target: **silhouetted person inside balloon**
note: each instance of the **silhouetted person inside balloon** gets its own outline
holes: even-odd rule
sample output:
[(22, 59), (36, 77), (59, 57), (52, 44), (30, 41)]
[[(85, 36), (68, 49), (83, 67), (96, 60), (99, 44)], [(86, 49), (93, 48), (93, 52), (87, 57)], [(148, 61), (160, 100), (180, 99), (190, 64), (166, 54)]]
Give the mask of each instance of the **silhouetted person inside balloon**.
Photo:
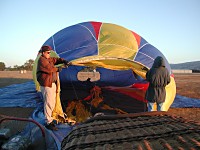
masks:
[(91, 78), (88, 78), (86, 81), (86, 85), (90, 91), (95, 85), (95, 83), (91, 82)]
[(163, 104), (165, 101), (166, 96), (166, 92), (165, 88), (170, 82), (170, 76), (168, 71), (165, 65), (164, 59), (160, 56), (158, 56), (154, 61), (152, 68), (146, 73), (146, 79), (149, 83), (149, 87), (148, 88), (145, 96), (148, 102), (148, 111), (153, 111), (153, 107), (156, 102), (157, 105), (157, 111), (163, 111)]

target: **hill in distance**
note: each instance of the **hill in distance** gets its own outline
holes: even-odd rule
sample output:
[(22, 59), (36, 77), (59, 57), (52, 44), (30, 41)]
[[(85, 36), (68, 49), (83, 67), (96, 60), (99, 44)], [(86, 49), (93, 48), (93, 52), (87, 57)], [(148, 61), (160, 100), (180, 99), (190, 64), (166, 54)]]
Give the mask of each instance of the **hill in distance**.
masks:
[(174, 64), (170, 64), (172, 70), (173, 69), (178, 69), (193, 70), (200, 70), (200, 61), (192, 61), (194, 62), (189, 62)]

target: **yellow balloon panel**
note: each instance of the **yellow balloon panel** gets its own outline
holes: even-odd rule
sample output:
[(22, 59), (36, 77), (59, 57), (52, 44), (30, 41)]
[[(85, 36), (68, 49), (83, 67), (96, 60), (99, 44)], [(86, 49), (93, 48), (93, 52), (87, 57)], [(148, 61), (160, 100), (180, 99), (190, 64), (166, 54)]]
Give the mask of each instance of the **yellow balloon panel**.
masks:
[(147, 71), (142, 69), (145, 67), (145, 66), (137, 62), (128, 60), (127, 59), (115, 58), (110, 57), (94, 56), (88, 56), (90, 57), (85, 57), (78, 59), (77, 59), (73, 61), (72, 62), (73, 65), (84, 66), (89, 66), (94, 67), (94, 66), (98, 67), (102, 67), (107, 69), (116, 70), (127, 70), (132, 69), (135, 73), (144, 78), (145, 78), (146, 72)]
[(118, 45), (99, 45), (99, 55), (104, 56), (113, 57), (120, 58), (124, 58), (128, 59), (133, 60), (134, 56), (136, 55), (137, 51), (132, 49), (128, 49), (127, 47), (123, 47)]
[(170, 77), (170, 83), (166, 86), (165, 90), (166, 88), (166, 99), (163, 105), (164, 111), (167, 111), (173, 102), (175, 98), (176, 94), (176, 86), (175, 81), (173, 77)]
[(101, 28), (99, 36), (98, 46), (99, 50), (99, 55), (104, 56), (115, 57), (129, 59), (133, 59), (135, 55), (138, 50), (138, 45), (136, 39), (131, 31), (127, 29), (120, 26), (106, 23), (104, 23)]
[(37, 73), (37, 67), (38, 61), (41, 55), (41, 53), (39, 54), (38, 55), (35, 60), (34, 62), (32, 74), (33, 76), (33, 80), (35, 84), (36, 91), (40, 91), (40, 86), (37, 80), (36, 71)]

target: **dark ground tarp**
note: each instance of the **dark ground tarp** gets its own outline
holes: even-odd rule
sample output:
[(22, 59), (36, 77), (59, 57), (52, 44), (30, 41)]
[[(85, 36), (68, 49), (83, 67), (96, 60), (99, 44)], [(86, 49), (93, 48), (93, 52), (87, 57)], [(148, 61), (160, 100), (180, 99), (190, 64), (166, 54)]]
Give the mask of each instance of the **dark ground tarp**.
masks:
[(175, 99), (172, 105), (170, 106), (173, 108), (186, 108), (191, 107), (200, 108), (200, 99), (190, 98), (184, 96), (178, 95), (176, 95)]
[(35, 87), (33, 82), (25, 82), (27, 83), (17, 84), (12, 85), (2, 88), (0, 88), (0, 106), (3, 107), (37, 107), (37, 102), (41, 101), (40, 100), (40, 98), (36, 92)]

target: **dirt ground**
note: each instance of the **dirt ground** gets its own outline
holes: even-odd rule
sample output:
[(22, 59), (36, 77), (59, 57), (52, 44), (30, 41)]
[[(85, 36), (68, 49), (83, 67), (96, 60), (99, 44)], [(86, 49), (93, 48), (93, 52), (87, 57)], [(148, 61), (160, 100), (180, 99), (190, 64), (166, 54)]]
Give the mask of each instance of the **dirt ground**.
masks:
[[(175, 74), (175, 79), (177, 90), (177, 94), (188, 97), (193, 98), (200, 99), (200, 72), (199, 74), (195, 73), (197, 74)], [(1, 88), (9, 85), (22, 83), (33, 80), (32, 79), (32, 72), (30, 71), (27, 72), (22, 74), (18, 71), (0, 71), (0, 88)], [(170, 108), (168, 112), (178, 116), (183, 117), (190, 120), (199, 121), (200, 119), (200, 108)], [(7, 115), (15, 116), (15, 113), (8, 111), (7, 110)], [(4, 110), (0, 108), (0, 113), (6, 110)], [(6, 109), (11, 109), (9, 108), (3, 108)], [(23, 118), (23, 113), (21, 113), (22, 115)], [(24, 109), (20, 110), (23, 111), (23, 110)]]
[(26, 82), (31, 81), (33, 77), (32, 76), (32, 71), (28, 71), (25, 73), (20, 73), (20, 71), (0, 71), (0, 88), (14, 84), (18, 84)]
[(191, 74), (177, 74), (173, 75), (175, 76), (175, 78), (177, 94), (188, 97), (193, 98), (200, 99), (200, 89), (199, 91), (200, 85), (200, 73), (193, 73)]
[[(192, 73), (188, 74), (174, 74), (174, 76), (176, 84), (176, 93), (179, 95), (187, 97), (199, 99), (200, 101), (200, 73)], [(200, 108), (171, 108), (167, 111), (178, 116), (184, 117), (185, 118), (189, 120), (198, 121), (200, 120)]]

